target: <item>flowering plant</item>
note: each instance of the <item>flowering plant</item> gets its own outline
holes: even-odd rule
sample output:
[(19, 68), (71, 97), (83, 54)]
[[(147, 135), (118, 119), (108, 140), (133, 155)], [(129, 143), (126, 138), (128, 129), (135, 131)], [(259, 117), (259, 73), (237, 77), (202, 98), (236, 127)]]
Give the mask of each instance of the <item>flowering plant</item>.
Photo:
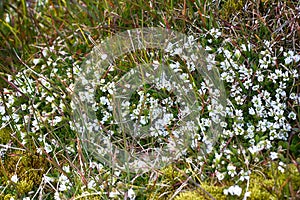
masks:
[[(3, 3), (3, 18), (0, 22), (3, 51), (1, 49), (1, 88), (0, 111), (1, 199), (121, 199), (138, 199), (142, 198), (159, 199), (185, 198), (187, 190), (192, 190), (191, 196), (227, 199), (250, 199), (299, 197), (299, 107), (300, 103), (299, 86), (299, 65), (300, 61), (297, 4), (266, 1), (262, 1), (259, 6), (250, 1), (240, 1), (237, 5), (224, 0), (220, 5), (213, 1), (201, 1), (167, 2), (154, 1), (133, 3), (125, 1), (107, 1), (101, 2), (89, 0), (80, 2), (47, 1)], [(185, 36), (183, 41), (173, 41), (148, 48), (133, 49), (112, 59), (108, 52), (103, 53), (104, 43), (118, 53), (116, 42), (104, 38), (114, 38), (124, 30), (140, 27), (157, 27), (165, 31), (177, 30)], [(139, 169), (152, 162), (140, 159), (146, 152), (151, 161), (159, 160), (145, 170)], [(204, 56), (200, 57), (192, 52), (186, 56), (187, 49), (200, 48)], [(152, 35), (152, 41), (143, 38), (148, 42), (161, 41), (166, 37)], [(203, 74), (195, 62), (198, 58), (202, 61)], [(120, 43), (125, 44), (133, 41), (123, 37)], [(168, 150), (158, 156), (153, 150)], [(98, 65), (107, 66), (100, 70), (92, 70)], [(228, 8), (237, 12), (228, 13), (223, 9)], [(130, 166), (121, 166), (129, 160)], [(123, 152), (124, 157), (118, 156), (118, 152)], [(221, 7), (220, 15), (216, 14)]]

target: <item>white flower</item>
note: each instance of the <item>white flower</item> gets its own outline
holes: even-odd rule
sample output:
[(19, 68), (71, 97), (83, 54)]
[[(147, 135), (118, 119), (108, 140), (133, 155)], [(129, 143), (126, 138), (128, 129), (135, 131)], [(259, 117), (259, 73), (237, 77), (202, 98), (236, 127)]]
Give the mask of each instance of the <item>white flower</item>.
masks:
[(219, 181), (223, 180), (225, 178), (225, 174), (223, 173), (221, 173), (217, 171), (216, 174), (217, 177)]
[(236, 167), (234, 165), (230, 164), (227, 166), (228, 174), (229, 175), (232, 177), (234, 177), (234, 176), (236, 173), (235, 169), (236, 171)]
[(0, 114), (3, 115), (5, 114), (5, 107), (1, 105), (0, 106)]
[(225, 195), (231, 194), (229, 195), (235, 195), (240, 196), (242, 193), (242, 188), (237, 185), (233, 185), (235, 186), (231, 186), (227, 189), (223, 189), (225, 190), (223, 191)]
[(183, 49), (181, 48), (176, 48), (175, 50), (174, 48), (172, 55), (171, 53), (172, 57), (174, 55), (181, 55), (183, 51)]
[(236, 48), (234, 55), (237, 59), (240, 58), (241, 54), (241, 52), (237, 49)]
[(273, 161), (274, 160), (278, 158), (278, 153), (274, 152), (270, 152), (270, 157)]
[(212, 36), (217, 39), (217, 38), (221, 36), (221, 31), (220, 33), (219, 29), (218, 29), (213, 28), (209, 31)]
[(292, 57), (289, 57), (285, 58), (285, 63), (286, 65), (291, 63), (293, 60), (293, 58)]
[(265, 79), (264, 78), (263, 74), (260, 74), (257, 78), (258, 81), (261, 82)]
[(54, 179), (53, 178), (48, 176), (44, 174), (43, 177), (43, 178), (45, 182), (46, 183), (50, 183), (54, 181)]
[(89, 189), (93, 189), (96, 185), (95, 181), (94, 180), (90, 180), (92, 181), (89, 181), (88, 186)]
[(110, 199), (111, 198), (114, 198), (118, 196), (119, 195), (121, 194), (117, 191), (111, 191), (109, 194)]
[(26, 104), (22, 104), (21, 107), (21, 108), (23, 111), (26, 110), (27, 106)]
[(241, 170), (240, 174), (239, 172), (240, 176), (239, 180), (243, 182), (245, 180), (249, 180), (250, 178), (249, 174), (252, 172), (248, 171), (244, 172), (244, 170)]
[(59, 187), (59, 191), (66, 191), (68, 189), (66, 185), (64, 184), (60, 184)]
[[(233, 61), (229, 58), (231, 58), (232, 54), (230, 51), (226, 50), (223, 51), (226, 58), (229, 59), (230, 59), (230, 61)], [(233, 63), (234, 62), (232, 62), (232, 63)]]
[(136, 196), (135, 193), (131, 187), (128, 191), (128, 197), (131, 199), (129, 200), (134, 200)]
[(102, 60), (105, 60), (107, 58), (107, 54), (102, 54), (101, 57)]
[(251, 45), (249, 42), (247, 46), (244, 44), (241, 45), (242, 50), (245, 51), (250, 51), (251, 47)]
[(286, 165), (287, 164), (284, 164), (281, 160), (279, 163), (278, 170), (282, 172), (283, 173), (284, 173)]
[(249, 114), (251, 115), (255, 115), (255, 111), (251, 106), (249, 109)]
[(288, 116), (288, 118), (295, 120), (296, 120), (296, 113), (292, 112), (290, 112)]
[(69, 187), (72, 185), (69, 180), (68, 177), (63, 174), (59, 177), (59, 180), (58, 180), (60, 184), (59, 185), (59, 191), (65, 191), (71, 188)]
[(16, 174), (12, 176), (11, 179), (12, 182), (17, 183), (18, 181), (18, 179), (17, 174)]
[(40, 63), (41, 59), (39, 58), (35, 59), (33, 59), (33, 64), (36, 65)]
[(63, 166), (62, 168), (66, 173), (70, 173), (70, 166), (68, 164), (67, 166)]
[(53, 152), (51, 151), (53, 150), (51, 145), (45, 142), (45, 147), (44, 148), (47, 153)]
[(56, 191), (54, 194), (54, 199), (57, 200), (61, 200), (59, 193)]
[[(205, 48), (206, 51), (211, 51), (213, 49), (211, 47), (207, 46)], [(210, 43), (213, 41), (210, 39), (211, 42), (207, 41)]]
[(251, 196), (251, 192), (249, 191), (245, 193), (245, 197), (250, 197)]
[(46, 101), (51, 103), (52, 102), (53, 102), (55, 98), (52, 96), (47, 96), (46, 99)]
[(260, 151), (260, 149), (255, 145), (252, 146), (247, 149), (249, 150), (251, 154), (254, 154)]

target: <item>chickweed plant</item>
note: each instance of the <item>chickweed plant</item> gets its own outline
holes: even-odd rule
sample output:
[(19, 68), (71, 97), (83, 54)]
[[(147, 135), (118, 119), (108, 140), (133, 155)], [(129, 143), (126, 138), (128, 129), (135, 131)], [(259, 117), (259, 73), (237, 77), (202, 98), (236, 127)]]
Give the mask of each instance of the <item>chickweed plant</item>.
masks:
[(75, 1), (53, 0), (2, 0), (0, 4), (0, 154), (1, 158), (0, 173), (0, 199), (138, 199), (300, 199), (300, 123), (300, 87), (299, 83), (300, 63), (300, 3), (292, 0), (242, 0), (237, 2), (229, 0), (151, 0), (147, 1), (137, 0), (85, 0)]

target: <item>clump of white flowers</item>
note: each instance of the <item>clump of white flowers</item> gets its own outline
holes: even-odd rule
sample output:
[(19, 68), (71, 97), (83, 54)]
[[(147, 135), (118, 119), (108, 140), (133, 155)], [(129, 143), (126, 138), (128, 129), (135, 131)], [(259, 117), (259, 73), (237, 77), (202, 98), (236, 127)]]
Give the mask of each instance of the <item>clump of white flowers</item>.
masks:
[(227, 195), (240, 196), (242, 193), (242, 188), (237, 185), (233, 185), (235, 186), (230, 186), (229, 188), (224, 190), (224, 194)]
[[(189, 145), (181, 152), (181, 159), (191, 164), (196, 169), (206, 168), (207, 174), (203, 173), (200, 178), (204, 179), (214, 174), (217, 181), (221, 182), (229, 179), (235, 181), (235, 185), (231, 186), (223, 191), (225, 195), (241, 196), (243, 191), (242, 187), (249, 179), (250, 168), (263, 160), (278, 162), (278, 170), (283, 173), (287, 167), (282, 158), (278, 146), (279, 141), (287, 142), (293, 129), (292, 125), (300, 119), (295, 108), (300, 105), (300, 94), (296, 92), (293, 85), (300, 78), (296, 68), (300, 62), (300, 55), (292, 50), (278, 51), (271, 41), (263, 41), (264, 47), (258, 48), (250, 42), (234, 46), (226, 39), (217, 47), (213, 46), (213, 40), (220, 40), (222, 33), (220, 29), (213, 28), (203, 36), (209, 44), (203, 48), (208, 51), (206, 68), (209, 72), (216, 65), (220, 72), (220, 79), (224, 82), (227, 93), (226, 107), (217, 104), (211, 95), (218, 98), (218, 88), (211, 89), (209, 80), (202, 80), (193, 61), (199, 59), (193, 54), (187, 60), (175, 58), (186, 50), (182, 47), (171, 43), (167, 45), (167, 56), (163, 58), (156, 57), (152, 58), (151, 68), (159, 67), (163, 59), (179, 78), (177, 83), (170, 78), (153, 79), (154, 83), (136, 88), (135, 99), (127, 99), (120, 101), (121, 119), (130, 119), (139, 132), (135, 138), (127, 139), (131, 142), (138, 138), (145, 140), (152, 136), (147, 145), (156, 145), (150, 141), (155, 141), (171, 150), (177, 146), (176, 142)], [(0, 100), (0, 128), (11, 126), (20, 132), (20, 143), (24, 145), (28, 144), (29, 139), (33, 139), (38, 154), (55, 158), (50, 162), (56, 162), (57, 167), (61, 167), (62, 163), (57, 155), (61, 153), (67, 161), (73, 155), (80, 166), (74, 170), (69, 166), (61, 168), (65, 173), (55, 171), (51, 176), (43, 176), (44, 183), (53, 189), (53, 199), (61, 199), (64, 193), (70, 192), (76, 183), (65, 174), (70, 174), (86, 182), (83, 191), (104, 191), (106, 186), (111, 184), (114, 190), (109, 193), (109, 197), (119, 197), (126, 194), (129, 199), (135, 199), (137, 194), (134, 188), (123, 190), (119, 189), (121, 175), (112, 173), (105, 168), (105, 162), (85, 160), (81, 157), (86, 151), (81, 148), (79, 140), (82, 135), (77, 133), (105, 131), (107, 137), (93, 139), (90, 144), (96, 144), (95, 152), (101, 155), (107, 153), (111, 140), (121, 141), (120, 132), (121, 126), (114, 117), (116, 113), (113, 101), (117, 91), (124, 90), (124, 94), (131, 89), (130, 85), (120, 85), (120, 70), (112, 63), (104, 76), (87, 72), (90, 76), (99, 76), (96, 82), (92, 82), (83, 75), (78, 61), (73, 60), (72, 56), (65, 52), (60, 39), (53, 41), (54, 46), (42, 49), (43, 59), (32, 59), (33, 69), (27, 68), (8, 79), (16, 89), (3, 88), (3, 96)], [(91, 120), (85, 112), (80, 113), (86, 125), (71, 123), (69, 110), (77, 108), (74, 102), (70, 102), (69, 97), (76, 93), (75, 77), (80, 78), (82, 87), (78, 97), (97, 115), (97, 120)], [(182, 103), (186, 96), (173, 92), (174, 88), (183, 92), (194, 91), (201, 104), (189, 106)], [(218, 143), (214, 146), (208, 131), (216, 124), (220, 124), (223, 130), (218, 133)], [(196, 45), (196, 38), (189, 36), (186, 45)], [(60, 141), (68, 133), (62, 127), (70, 128), (70, 135), (75, 137)], [(182, 137), (186, 132), (193, 133), (186, 144)], [(196, 113), (197, 118), (181, 123), (188, 118), (188, 113)], [(10, 147), (10, 144), (0, 149), (2, 158)], [(247, 57), (251, 53), (257, 55), (257, 60), (250, 61)], [(205, 143), (207, 157), (198, 149)], [(14, 183), (18, 183), (19, 178), (16, 174), (9, 179)], [(150, 127), (147, 137), (143, 134), (143, 127)], [(100, 54), (101, 60), (108, 60), (108, 54)], [(53, 59), (48, 51), (56, 54), (59, 58)], [(106, 182), (101, 182), (103, 176), (110, 177)], [(69, 68), (63, 67), (65, 63), (73, 63)], [(185, 88), (180, 88), (179, 82), (184, 84)], [(142, 145), (138, 144), (139, 149), (144, 150)], [(72, 140), (70, 145), (63, 142)], [(95, 173), (98, 177), (88, 177)], [(59, 50), (55, 50), (58, 45)]]

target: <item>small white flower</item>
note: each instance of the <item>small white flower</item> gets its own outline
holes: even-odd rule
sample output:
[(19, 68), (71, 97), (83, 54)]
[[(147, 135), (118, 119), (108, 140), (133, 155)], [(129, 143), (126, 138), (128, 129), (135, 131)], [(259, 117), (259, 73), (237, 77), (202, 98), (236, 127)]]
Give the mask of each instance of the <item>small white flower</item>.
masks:
[(114, 198), (118, 196), (119, 195), (121, 194), (117, 191), (111, 191), (109, 194), (110, 199), (111, 198)]
[(240, 196), (242, 193), (242, 188), (237, 185), (233, 185), (235, 186), (231, 186), (227, 189), (223, 189), (225, 190), (223, 191), (225, 195), (231, 194), (229, 195), (235, 195)]
[(274, 160), (278, 158), (278, 153), (274, 152), (270, 152), (270, 157), (273, 161)]
[(242, 50), (245, 51), (250, 51), (251, 47), (251, 45), (249, 42), (247, 46), (244, 44), (241, 45)]
[(35, 59), (33, 59), (33, 64), (36, 65), (40, 63), (41, 59), (39, 58)]
[(42, 148), (37, 148), (36, 152), (38, 153), (36, 154), (42, 155), (43, 151)]
[(5, 107), (1, 105), (0, 106), (0, 114), (3, 115), (5, 114)]
[(258, 81), (261, 82), (264, 80), (264, 77), (261, 73), (257, 78)]
[(26, 110), (27, 106), (26, 104), (22, 104), (21, 107), (21, 108), (23, 111)]
[(101, 57), (102, 60), (105, 60), (107, 58), (107, 54), (102, 54)]
[(67, 166), (63, 166), (62, 168), (66, 173), (70, 173), (70, 166), (68, 164)]
[(47, 96), (46, 99), (46, 101), (50, 102), (50, 103), (54, 101), (55, 98), (52, 96)]
[(241, 54), (241, 52), (237, 49), (236, 48), (234, 55), (236, 58), (240, 58)]
[(217, 39), (218, 38), (221, 36), (221, 31), (220, 33), (219, 29), (212, 28), (210, 31), (210, 33), (213, 37)]
[(285, 59), (285, 63), (286, 65), (291, 63), (293, 61), (292, 57), (288, 57), (286, 58)]
[(96, 185), (95, 181), (94, 180), (90, 180), (92, 181), (89, 181), (88, 186), (89, 189), (93, 189)]
[(129, 200), (134, 200), (136, 196), (134, 191), (131, 187), (128, 191), (128, 197), (131, 199)]
[(57, 200), (61, 200), (59, 193), (56, 191), (54, 194), (54, 199)]
[(225, 178), (225, 174), (223, 173), (221, 173), (217, 171), (216, 174), (217, 177), (219, 181), (223, 180)]
[(255, 111), (251, 106), (249, 109), (249, 114), (251, 115), (255, 115)]
[(251, 196), (251, 192), (249, 191), (245, 193), (245, 197), (250, 197)]
[(286, 164), (284, 164), (281, 160), (279, 163), (278, 170), (282, 172), (283, 174), (285, 171)]
[(228, 174), (229, 175), (232, 177), (234, 177), (234, 176), (236, 173), (235, 169), (236, 171), (236, 167), (234, 165), (230, 164), (227, 166)]
[(53, 178), (48, 176), (44, 174), (43, 177), (43, 178), (45, 182), (46, 183), (50, 183), (54, 181), (54, 179)]
[(59, 187), (59, 191), (65, 191), (69, 188), (65, 185), (67, 184), (60, 184)]
[(296, 55), (293, 57), (296, 63), (299, 62), (300, 58), (300, 55), (296, 54), (298, 55)]
[(12, 182), (17, 183), (18, 181), (18, 179), (17, 174), (16, 174), (12, 176), (11, 179)]
[(44, 148), (47, 153), (53, 152), (51, 151), (53, 150), (51, 145), (45, 142), (45, 147)]
[(55, 126), (60, 122), (62, 121), (62, 117), (60, 116), (55, 116), (53, 120), (52, 121), (53, 125)]
[[(213, 49), (211, 47), (207, 46), (205, 48), (206, 51), (211, 51)], [(211, 40), (211, 39), (210, 38), (210, 40)], [(210, 41), (210, 43), (211, 43), (211, 42)]]
[(293, 111), (289, 113), (288, 118), (295, 120), (296, 120), (296, 113), (294, 113)]

